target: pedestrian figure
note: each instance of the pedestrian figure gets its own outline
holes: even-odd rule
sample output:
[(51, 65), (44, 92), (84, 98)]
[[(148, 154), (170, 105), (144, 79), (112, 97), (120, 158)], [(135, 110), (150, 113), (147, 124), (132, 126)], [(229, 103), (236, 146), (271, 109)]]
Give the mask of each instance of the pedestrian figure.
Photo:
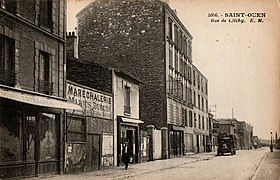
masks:
[(273, 152), (273, 145), (270, 146), (270, 151)]
[(126, 141), (123, 145), (122, 152), (122, 160), (125, 165), (125, 169), (127, 170), (129, 162), (129, 156), (130, 158), (129, 153), (128, 144)]

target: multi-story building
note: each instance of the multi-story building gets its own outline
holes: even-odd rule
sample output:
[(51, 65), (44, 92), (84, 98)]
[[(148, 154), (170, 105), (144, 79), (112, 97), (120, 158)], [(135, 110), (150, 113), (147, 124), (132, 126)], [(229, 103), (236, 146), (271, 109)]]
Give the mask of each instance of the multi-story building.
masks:
[(194, 147), (195, 147), (194, 151), (197, 152), (205, 152), (206, 150), (207, 138), (209, 143), (209, 132), (208, 105), (208, 81), (200, 71), (193, 65), (192, 70), (193, 68), (192, 76), (193, 74), (193, 87), (192, 85), (193, 93), (193, 97), (194, 101), (193, 102), (194, 106), (193, 110), (194, 118), (194, 130), (195, 138)]
[[(148, 125), (153, 125), (158, 129), (163, 127), (167, 127), (169, 136), (168, 147), (169, 157), (183, 155), (185, 151), (194, 151), (194, 147), (198, 136), (194, 136), (194, 129), (198, 129), (198, 122), (194, 123), (193, 103), (192, 94), (192, 36), (167, 3), (157, 0), (139, 0), (120, 1), (114, 0), (104, 1), (98, 0), (90, 4), (77, 15), (78, 21), (79, 49), (79, 56), (109, 67), (118, 68), (134, 76), (144, 82), (140, 87), (140, 119), (144, 121), (142, 128), (144, 128)], [(205, 95), (207, 91), (206, 79), (204, 78), (203, 106), (204, 110), (197, 112), (201, 117), (201, 125), (199, 135), (201, 143), (207, 134), (207, 98)]]
[(65, 63), (65, 57), (66, 1), (62, 0), (58, 1), (54, 0), (31, 0), (27, 1), (8, 0), (0, 0), (0, 178), (28, 177), (51, 174), (63, 173), (64, 156), (63, 139), (64, 135), (65, 109), (82, 109), (77, 105), (67, 103), (65, 95), (66, 80)]

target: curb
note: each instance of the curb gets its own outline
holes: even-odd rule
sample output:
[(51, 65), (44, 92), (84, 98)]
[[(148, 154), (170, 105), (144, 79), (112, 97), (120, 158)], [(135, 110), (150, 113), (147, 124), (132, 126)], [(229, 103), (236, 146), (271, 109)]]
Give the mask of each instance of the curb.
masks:
[(187, 162), (183, 163), (182, 163), (171, 166), (155, 169), (149, 170), (145, 170), (143, 171), (130, 174), (117, 177), (111, 179), (124, 179), (133, 177), (138, 176), (142, 174), (143, 174), (159, 171), (169, 169), (175, 168), (182, 165), (189, 164), (201, 161), (208, 160), (212, 159), (212, 158), (216, 157), (214, 154), (213, 156), (205, 158), (203, 158), (191, 161), (186, 163)]
[(267, 151), (266, 153), (262, 159), (254, 174), (251, 179), (251, 180), (255, 180), (261, 167), (261, 166), (263, 163), (268, 153)]

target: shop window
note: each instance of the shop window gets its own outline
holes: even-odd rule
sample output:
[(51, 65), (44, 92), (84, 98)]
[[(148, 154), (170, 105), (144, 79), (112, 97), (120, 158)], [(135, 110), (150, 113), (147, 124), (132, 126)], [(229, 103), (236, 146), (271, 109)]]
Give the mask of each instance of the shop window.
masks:
[(51, 81), (51, 55), (43, 51), (40, 51), (39, 58), (40, 61), (39, 66), (39, 72), (38, 87), (38, 91), (45, 94), (52, 95), (53, 91), (53, 84)]
[(86, 134), (85, 132), (86, 128), (85, 123), (85, 119), (83, 118), (76, 117), (72, 117), (68, 116), (67, 119), (67, 142), (86, 142)]
[(34, 116), (26, 116), (25, 120), (25, 144), (26, 150), (25, 148), (26, 157), (27, 161), (33, 161), (35, 158), (35, 148), (34, 143), (35, 145), (36, 130), (37, 126), (36, 117)]
[(13, 111), (5, 110), (0, 110), (0, 158), (0, 162), (21, 161), (22, 159), (22, 148), (21, 143), (22, 145), (21, 130), (21, 121), (17, 114)]
[(52, 18), (52, 0), (40, 0), (39, 9), (39, 18), (40, 26), (45, 27), (43, 28), (48, 28), (52, 29), (52, 23), (53, 25)]
[(57, 122), (55, 116), (55, 114), (42, 113), (40, 119), (40, 159), (45, 159), (43, 160), (52, 159), (56, 159), (58, 156), (57, 148), (58, 136), (58, 127)]
[(0, 84), (2, 84), (10, 86), (14, 86), (16, 83), (15, 63), (15, 40), (7, 37), (3, 35), (0, 35)]
[(131, 92), (130, 87), (126, 86), (125, 85), (125, 90), (124, 103), (124, 114), (131, 114), (130, 97)]

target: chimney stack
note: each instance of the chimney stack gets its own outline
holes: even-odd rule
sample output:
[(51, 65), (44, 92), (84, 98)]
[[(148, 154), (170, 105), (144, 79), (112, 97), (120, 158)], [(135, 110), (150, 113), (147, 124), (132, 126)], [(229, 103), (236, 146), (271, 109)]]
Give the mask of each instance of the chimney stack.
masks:
[(77, 36), (76, 36), (74, 31), (72, 31), (73, 32), (69, 32), (67, 35), (66, 48), (66, 57), (69, 58), (78, 58), (78, 45)]

